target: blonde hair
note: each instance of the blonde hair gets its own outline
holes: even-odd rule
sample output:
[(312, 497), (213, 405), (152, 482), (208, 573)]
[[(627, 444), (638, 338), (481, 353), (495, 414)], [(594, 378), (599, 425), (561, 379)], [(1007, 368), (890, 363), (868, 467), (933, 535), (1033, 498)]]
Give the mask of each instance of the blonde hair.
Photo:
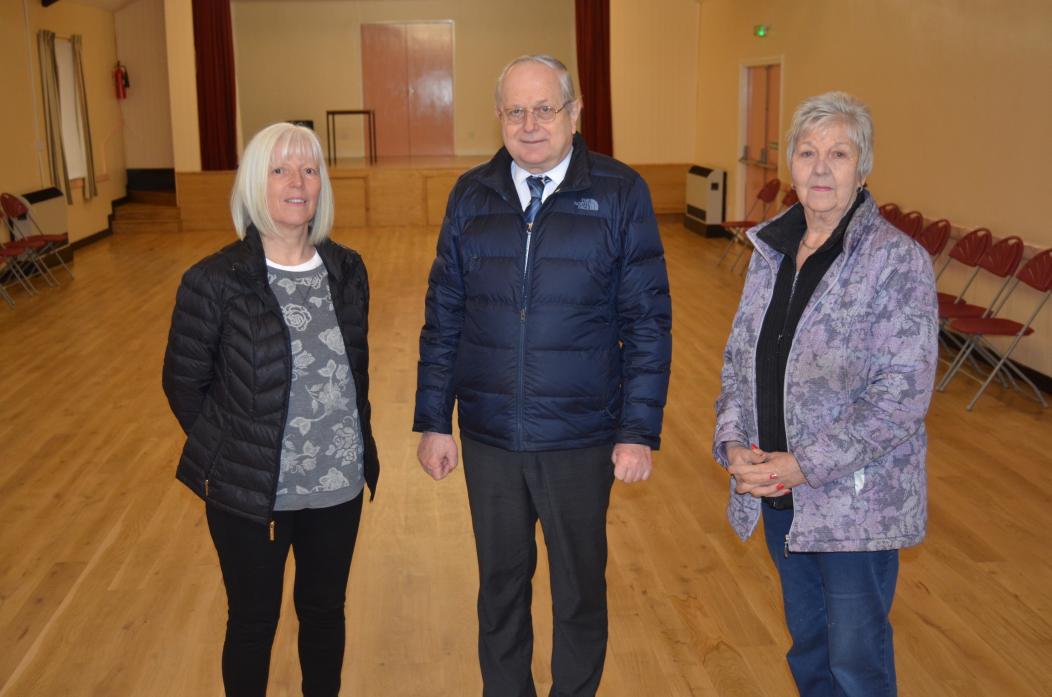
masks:
[(329, 237), (333, 222), (333, 193), (320, 143), (311, 129), (284, 122), (268, 126), (257, 133), (245, 148), (235, 179), (230, 201), (231, 214), (238, 237), (243, 240), (249, 225), (254, 225), (263, 236), (277, 234), (277, 229), (269, 212), (266, 199), (267, 182), (272, 162), (294, 155), (313, 160), (319, 172), (321, 187), (314, 216), (310, 223), (308, 241), (314, 246)]

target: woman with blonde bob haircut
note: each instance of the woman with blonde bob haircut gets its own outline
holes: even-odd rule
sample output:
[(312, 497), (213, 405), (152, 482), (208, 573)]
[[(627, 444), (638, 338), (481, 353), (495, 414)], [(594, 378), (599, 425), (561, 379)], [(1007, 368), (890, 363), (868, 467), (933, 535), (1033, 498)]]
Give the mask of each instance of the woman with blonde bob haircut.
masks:
[(267, 183), (272, 160), (281, 160), (293, 154), (315, 163), (321, 184), (315, 215), (311, 222), (308, 242), (313, 245), (329, 238), (333, 221), (333, 195), (324, 156), (319, 142), (312, 130), (288, 123), (277, 123), (265, 128), (256, 135), (245, 150), (236, 176), (231, 198), (231, 212), (238, 237), (244, 239), (248, 226), (254, 224), (261, 234), (268, 235), (276, 233), (275, 225), (268, 209), (266, 199)]
[(299, 622), (299, 652), (304, 697), (335, 697), (339, 692), (345, 641), (345, 594), (366, 485), (374, 494), (379, 468), (368, 397), (368, 280), (361, 256), (329, 239), (333, 218), (333, 196), (319, 142), (311, 130), (279, 122), (260, 131), (246, 147), (230, 201), (237, 241), (195, 264), (184, 274), (177, 295), (163, 368), (163, 386), (173, 412), (187, 436), (176, 477), (204, 500), (208, 527), (218, 555), (228, 599), (228, 619), (222, 659), (224, 686), (229, 697), (265, 697), (272, 644), (280, 611), (285, 564), (290, 548), (296, 557), (294, 603)]
[(890, 611), (898, 575), (899, 549), (920, 543), (925, 536), (927, 515), (925, 416), (930, 402), (937, 359), (938, 316), (932, 267), (926, 251), (883, 219), (864, 184), (872, 166), (873, 125), (867, 106), (846, 93), (834, 92), (807, 98), (797, 109), (787, 138), (789, 170), (799, 202), (779, 216), (747, 232), (756, 247), (725, 351), (712, 454), (730, 475), (729, 521), (744, 541), (762, 520), (768, 551), (780, 578), (785, 617), (792, 640), (787, 659), (801, 697), (894, 697), (897, 693)]

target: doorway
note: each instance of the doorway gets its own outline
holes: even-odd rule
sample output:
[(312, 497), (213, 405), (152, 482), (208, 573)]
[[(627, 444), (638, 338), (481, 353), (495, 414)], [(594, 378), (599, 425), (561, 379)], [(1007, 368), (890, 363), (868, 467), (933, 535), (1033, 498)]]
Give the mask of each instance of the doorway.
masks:
[[(768, 180), (777, 177), (780, 154), (780, 63), (767, 63), (758, 65), (746, 66), (744, 70), (743, 100), (744, 122), (744, 142), (739, 163), (744, 187), (739, 188), (743, 214), (747, 215), (759, 191)], [(762, 213), (757, 210), (753, 215), (758, 216)]]
[(380, 158), (400, 157), (449, 156), (454, 154), (453, 131), (453, 21), (383, 23), (363, 24), (361, 28), (362, 45), (363, 95), (364, 107), (375, 111), (377, 151)]

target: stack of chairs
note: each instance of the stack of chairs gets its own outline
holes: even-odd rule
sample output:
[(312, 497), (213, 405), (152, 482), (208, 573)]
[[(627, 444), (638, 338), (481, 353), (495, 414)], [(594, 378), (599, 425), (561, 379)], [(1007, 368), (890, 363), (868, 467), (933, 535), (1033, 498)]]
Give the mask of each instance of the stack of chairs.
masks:
[(924, 216), (918, 211), (911, 211), (905, 214), (898, 205), (894, 203), (885, 203), (879, 207), (880, 214), (890, 223), (912, 238), (916, 239), (924, 227)]
[[(1018, 236), (1010, 236), (996, 241), (988, 228), (976, 228), (953, 244), (936, 274), (936, 280), (953, 264), (972, 269), (956, 293), (938, 292), (940, 339), (953, 354), (946, 372), (935, 388), (940, 392), (944, 391), (957, 374), (963, 372), (982, 384), (965, 408), (970, 412), (993, 380), (998, 380), (1004, 387), (1032, 393), (1037, 402), (1046, 407), (1046, 399), (1030, 378), (1009, 358), (1022, 339), (1034, 332), (1033, 324), (1052, 293), (1052, 249), (1041, 251), (1022, 265), (1025, 245)], [(925, 225), (923, 215), (917, 211), (905, 212), (895, 203), (884, 203), (879, 210), (885, 219), (920, 244), (929, 254), (934, 265), (948, 244), (952, 225), (944, 218)], [(1039, 292), (1027, 320), (1021, 321), (1004, 316), (1009, 298), (1022, 284)], [(991, 279), (999, 279), (986, 303), (969, 302), (965, 297), (980, 273)], [(995, 336), (1012, 340), (1000, 351), (991, 340)], [(971, 371), (963, 370), (966, 364), (971, 366)], [(1023, 382), (1030, 390), (1021, 390)]]
[[(950, 319), (948, 329), (964, 337), (964, 344), (938, 386), (938, 391), (943, 391), (973, 353), (983, 356), (992, 367), (985, 380), (966, 407), (970, 412), (994, 378), (1008, 381), (1014, 389), (1018, 389), (1018, 380), (1026, 383), (1042, 407), (1048, 406), (1041, 392), (1025, 373), (1009, 360), (1022, 338), (1033, 333), (1032, 324), (1052, 294), (1052, 249), (1046, 249), (1033, 257), (1022, 266), (1012, 279), (1011, 285), (1004, 286), (995, 298), (994, 303), (979, 316)], [(1023, 322), (1004, 317), (1001, 313), (1008, 299), (1020, 285), (1024, 284), (1040, 293), (1027, 320)], [(989, 337), (1008, 337), (1013, 339), (1002, 354), (989, 341)]]
[[(72, 278), (73, 273), (60, 254), (69, 247), (68, 233), (45, 234), (32, 214), (28, 202), (23, 198), (3, 192), (0, 196), (0, 210), (11, 240), (0, 245), (0, 296), (9, 306), (14, 306), (14, 300), (6, 288), (16, 281), (30, 296), (38, 293), (30, 277), (37, 275), (49, 286), (56, 286), (60, 283), (47, 263), (48, 259), (56, 260)], [(28, 225), (36, 232), (26, 232)]]
[[(0, 209), (2, 209), (13, 240), (20, 241), (38, 252), (42, 258), (52, 258), (58, 262), (72, 278), (72, 271), (62, 258), (61, 253), (67, 250), (70, 245), (68, 233), (45, 233), (33, 216), (28, 202), (25, 198), (6, 193), (0, 193)], [(27, 233), (24, 228), (30, 224), (35, 232)]]

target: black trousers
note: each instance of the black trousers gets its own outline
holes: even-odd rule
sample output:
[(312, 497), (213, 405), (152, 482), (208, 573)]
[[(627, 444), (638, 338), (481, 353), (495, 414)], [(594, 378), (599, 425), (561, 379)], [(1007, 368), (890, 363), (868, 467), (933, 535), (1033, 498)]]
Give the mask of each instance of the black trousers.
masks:
[(266, 697), (271, 650), (281, 607), (285, 562), (291, 547), (296, 563), (294, 602), (299, 622), (298, 648), (302, 674), (302, 689), (305, 697), (336, 697), (339, 693), (345, 641), (345, 594), (361, 513), (363, 495), (349, 502), (328, 508), (275, 512), (275, 540), (270, 542), (266, 527), (210, 506), (206, 510), (210, 533), (218, 553), (228, 600), (228, 619), (222, 659), (223, 679), (227, 697)]
[(480, 663), (484, 686), (483, 697), (536, 697), (531, 671), (533, 633), (531, 612), (532, 580), (537, 560), (535, 525), (540, 520), (549, 559), (553, 609), (552, 697), (590, 697), (596, 694), (604, 665), (608, 632), (605, 570), (607, 558), (606, 517), (613, 480), (612, 446), (536, 453), (511, 452), (463, 439), (463, 459), (480, 573), (478, 601)]

